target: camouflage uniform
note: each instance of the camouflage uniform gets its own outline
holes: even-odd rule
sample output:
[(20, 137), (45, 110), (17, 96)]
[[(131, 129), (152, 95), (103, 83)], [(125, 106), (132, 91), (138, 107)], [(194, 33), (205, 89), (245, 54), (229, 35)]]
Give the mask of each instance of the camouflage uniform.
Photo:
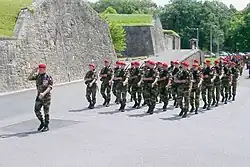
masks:
[(232, 74), (232, 93), (233, 99), (232, 99), (234, 102), (236, 94), (237, 84), (240, 73), (240, 72), (237, 68), (233, 67), (231, 70)]
[(203, 109), (207, 109), (206, 108), (209, 110), (211, 106), (212, 98), (212, 89), (213, 85), (212, 80), (213, 79), (215, 75), (213, 69), (211, 67), (207, 67), (202, 70), (203, 78), (203, 80), (201, 89), (202, 99), (204, 103)]
[[(180, 106), (181, 110), (180, 114), (178, 115), (181, 116), (186, 117), (187, 113), (189, 109), (190, 97), (190, 89), (192, 78), (192, 76), (189, 70), (180, 70), (176, 75), (175, 79), (174, 80), (178, 81), (176, 82), (183, 81), (185, 82), (178, 83), (177, 92), (177, 104)], [(183, 103), (183, 98), (184, 100), (184, 106)]]
[[(41, 125), (47, 128), (48, 127), (50, 118), (49, 117), (49, 112), (51, 101), (51, 94), (50, 92), (45, 95), (41, 100), (39, 97), (40, 93), (42, 93), (47, 90), (46, 89), (50, 87), (52, 89), (53, 84), (53, 80), (52, 77), (45, 73), (46, 74), (37, 74), (27, 79), (31, 80), (35, 80), (36, 81), (37, 93), (37, 97), (36, 97), (34, 110), (37, 118), (41, 121)], [(44, 116), (44, 120), (41, 113), (41, 109), (43, 106)], [(40, 129), (41, 131), (41, 126)]]
[[(108, 106), (110, 102), (111, 96), (111, 84), (108, 82), (111, 80), (113, 71), (112, 70), (109, 66), (102, 68), (100, 74), (100, 76), (102, 76), (100, 80), (102, 81), (101, 85), (101, 89), (100, 90), (101, 94), (104, 99), (104, 101), (103, 105), (104, 105)], [(106, 76), (103, 76), (104, 75)]]
[[(124, 70), (126, 69), (119, 68), (119, 70), (114, 74), (114, 81), (117, 81), (117, 85), (116, 89), (117, 87), (116, 93), (117, 99), (120, 104), (120, 108), (119, 110), (123, 112), (125, 111), (126, 101), (127, 92), (128, 88), (128, 84), (124, 85), (123, 84), (126, 79), (127, 78), (129, 77), (128, 72)], [(120, 79), (115, 79), (116, 78), (122, 78)]]
[[(118, 81), (115, 81), (114, 79), (112, 86), (112, 91), (113, 93), (116, 98), (115, 103), (118, 104), (119, 104), (119, 102), (117, 96), (117, 88), (118, 90), (117, 85)], [(115, 67), (114, 70), (114, 76), (117, 75), (118, 75), (119, 69), (119, 67)]]
[[(96, 103), (96, 97), (97, 85), (95, 81), (97, 80), (97, 74), (95, 70), (93, 71), (88, 71), (86, 74), (84, 78), (85, 82), (86, 86), (87, 84), (86, 91), (86, 97), (89, 103), (89, 104), (88, 108), (92, 109)], [(91, 85), (89, 84), (94, 83)]]
[(160, 98), (163, 102), (164, 103), (163, 106), (163, 110), (166, 111), (167, 106), (169, 102), (169, 88), (166, 87), (169, 82), (171, 78), (171, 76), (168, 70), (169, 69), (164, 69), (160, 71), (159, 74), (158, 86), (159, 90)]
[[(178, 107), (177, 100), (177, 91), (179, 84), (174, 82), (176, 81), (173, 79), (172, 85), (171, 86), (172, 96), (174, 100), (174, 104), (177, 108)], [(172, 72), (172, 76), (173, 78), (176, 76), (179, 71), (179, 68), (175, 67)]]
[(218, 66), (214, 66), (216, 67), (213, 67), (215, 75), (216, 75), (216, 78), (214, 80), (214, 86), (212, 88), (212, 95), (213, 103), (212, 105), (218, 106), (218, 104), (220, 100), (221, 85), (221, 81), (222, 69)]
[[(174, 65), (172, 61), (171, 60), (171, 64), (169, 68), (168, 69), (169, 72), (172, 77), (173, 68), (174, 70)], [(172, 96), (172, 87), (171, 84), (168, 90), (169, 90), (169, 99), (170, 99), (174, 98)]]
[(150, 68), (146, 68), (145, 72), (144, 70), (143, 81), (143, 93), (145, 102), (148, 106), (149, 107), (147, 113), (152, 114), (156, 104), (157, 88), (156, 90), (157, 85), (156, 84), (153, 88), (152, 85), (157, 77), (158, 79), (158, 74), (157, 70), (155, 70)]
[[(132, 83), (130, 79), (128, 82), (128, 92), (131, 96), (130, 101), (132, 102), (133, 101), (132, 92)], [(131, 66), (128, 70), (129, 74), (133, 71), (134, 68), (132, 67)]]
[(200, 105), (200, 98), (201, 88), (199, 84), (201, 83), (201, 76), (202, 74), (200, 70), (192, 70), (192, 75), (193, 81), (192, 88), (190, 94), (190, 102), (191, 108), (190, 112), (193, 112), (195, 109), (195, 114), (199, 113), (198, 112), (198, 109)]
[(222, 78), (221, 81), (221, 88), (222, 102), (224, 102), (226, 105), (228, 100), (229, 94), (229, 90), (231, 79), (231, 72), (229, 68), (228, 67), (224, 67), (223, 70), (224, 73)]
[(130, 76), (129, 81), (131, 84), (131, 90), (132, 88), (131, 94), (132, 98), (135, 102), (134, 106), (132, 107), (135, 108), (139, 108), (141, 103), (142, 97), (142, 89), (141, 84), (139, 87), (138, 85), (139, 81), (140, 81), (142, 76), (142, 72), (141, 72), (140, 68), (132, 68), (134, 69), (130, 72)]

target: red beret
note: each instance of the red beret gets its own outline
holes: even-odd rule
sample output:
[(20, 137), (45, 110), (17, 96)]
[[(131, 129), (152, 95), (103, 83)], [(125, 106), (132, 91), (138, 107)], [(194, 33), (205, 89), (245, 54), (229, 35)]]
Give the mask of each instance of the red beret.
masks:
[(152, 61), (149, 61), (150, 66), (151, 65), (155, 65), (156, 64)]
[(168, 67), (168, 64), (167, 63), (163, 63), (163, 67)]
[(163, 64), (161, 62), (157, 62), (158, 65), (162, 64), (161, 65)]
[(228, 62), (226, 61), (224, 61), (223, 64), (228, 64)]
[(198, 64), (195, 63), (191, 66), (195, 67), (198, 67)]
[(211, 61), (210, 60), (206, 60), (206, 63), (210, 63)]
[(120, 61), (116, 61), (117, 66), (119, 63), (120, 65)]
[(194, 62), (195, 63), (199, 63), (199, 61), (195, 59)]
[(180, 63), (177, 61), (175, 61), (174, 64), (177, 65)]
[(44, 64), (40, 64), (39, 63), (38, 68), (46, 68), (46, 65)]
[(126, 63), (121, 61), (120, 60), (119, 65), (126, 65)]
[(138, 65), (139, 67), (140, 63), (136, 61), (135, 63), (134, 61), (134, 65)]
[(131, 62), (131, 65), (135, 65), (135, 62)]
[(95, 68), (95, 65), (93, 64), (89, 64), (89, 66), (91, 66)]
[(188, 67), (189, 66), (187, 62), (182, 62), (181, 64), (184, 66)]
[(218, 64), (219, 62), (220, 61), (216, 60), (215, 59), (214, 64)]
[(105, 63), (109, 63), (109, 62), (106, 58), (104, 61)]

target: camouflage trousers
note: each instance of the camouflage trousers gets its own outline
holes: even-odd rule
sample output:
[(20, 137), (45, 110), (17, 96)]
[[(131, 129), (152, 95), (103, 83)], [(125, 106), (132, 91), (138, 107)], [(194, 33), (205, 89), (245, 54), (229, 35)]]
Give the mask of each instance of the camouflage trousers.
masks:
[(132, 91), (131, 90), (131, 95), (134, 101), (139, 103), (140, 105), (142, 98), (142, 87), (140, 87), (136, 84), (133, 84), (131, 89)]
[(117, 94), (116, 96), (117, 92), (117, 88), (118, 82), (116, 81), (115, 80), (112, 86), (112, 91), (114, 96), (117, 97)]
[(166, 105), (167, 106), (169, 102), (169, 92), (170, 94), (168, 87), (167, 89), (165, 85), (160, 86), (162, 85), (159, 86), (159, 92), (158, 90), (160, 97), (160, 98), (163, 102), (165, 106)]
[(219, 83), (215, 83), (215, 84), (212, 88), (212, 96), (213, 102), (217, 102), (217, 104), (220, 100), (221, 86), (221, 84)]
[(118, 101), (121, 105), (125, 105), (126, 104), (126, 100), (127, 94), (128, 85), (123, 86), (123, 82), (121, 82), (117, 83), (117, 85), (116, 96)]
[(223, 98), (223, 99), (227, 100), (229, 96), (229, 89), (230, 87), (229, 82), (222, 82), (221, 87), (221, 95)]
[(105, 100), (109, 102), (111, 98), (111, 85), (110, 87), (109, 83), (106, 83), (102, 82), (101, 85), (100, 91), (102, 96)]
[(192, 108), (196, 107), (194, 108), (199, 108), (200, 104), (200, 99), (201, 89), (197, 87), (193, 87), (190, 93), (190, 104), (192, 107)]
[[(181, 84), (179, 87), (178, 85), (177, 92), (177, 103), (181, 109), (183, 109), (187, 111), (188, 109), (189, 111), (190, 97), (190, 93), (189, 88), (185, 87), (184, 88)], [(183, 98), (184, 100), (184, 105), (183, 102)]]
[(177, 95), (177, 91), (178, 85), (174, 84), (172, 84), (171, 89), (171, 93), (174, 101), (175, 99), (176, 101)]
[(51, 97), (49, 96), (45, 97), (43, 99), (39, 99), (38, 97), (36, 98), (35, 103), (34, 111), (37, 118), (42, 122), (43, 122), (43, 117), (41, 112), (41, 108), (43, 107), (44, 115), (45, 125), (48, 125), (49, 123), (49, 112), (51, 101)]
[(153, 88), (152, 87), (152, 83), (144, 83), (143, 86), (143, 95), (145, 103), (149, 106), (155, 106), (156, 104), (157, 91), (156, 86)]
[(236, 94), (237, 86), (237, 81), (233, 81), (231, 86), (230, 87), (229, 91), (230, 95), (234, 96), (235, 98)]
[(212, 97), (212, 89), (213, 85), (207, 84), (203, 84), (201, 88), (202, 99), (205, 104), (211, 105)]
[(95, 83), (90, 87), (91, 86), (87, 86), (86, 91), (86, 97), (89, 103), (95, 104), (96, 102), (96, 98), (97, 84)]

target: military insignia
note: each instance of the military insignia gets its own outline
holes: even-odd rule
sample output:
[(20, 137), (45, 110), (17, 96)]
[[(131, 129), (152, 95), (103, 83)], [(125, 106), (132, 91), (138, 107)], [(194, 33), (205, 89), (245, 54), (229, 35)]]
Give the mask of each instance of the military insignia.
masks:
[(43, 84), (44, 86), (48, 86), (48, 80), (44, 79), (46, 80), (43, 80)]

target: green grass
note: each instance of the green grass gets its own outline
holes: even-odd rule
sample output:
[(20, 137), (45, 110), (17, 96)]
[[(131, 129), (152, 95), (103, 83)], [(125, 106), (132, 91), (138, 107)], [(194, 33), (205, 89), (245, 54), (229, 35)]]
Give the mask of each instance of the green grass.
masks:
[(152, 19), (153, 21), (152, 15), (140, 14), (108, 14), (107, 16), (110, 21), (114, 22), (119, 25), (124, 26), (152, 26)]
[(32, 5), (32, 0), (0, 0), (0, 36), (12, 36), (14, 27), (15, 26), (15, 22), (17, 15), (21, 8), (29, 6), (31, 3)]
[(175, 36), (179, 37), (179, 36), (175, 31), (171, 30), (163, 30), (163, 33), (171, 36)]

